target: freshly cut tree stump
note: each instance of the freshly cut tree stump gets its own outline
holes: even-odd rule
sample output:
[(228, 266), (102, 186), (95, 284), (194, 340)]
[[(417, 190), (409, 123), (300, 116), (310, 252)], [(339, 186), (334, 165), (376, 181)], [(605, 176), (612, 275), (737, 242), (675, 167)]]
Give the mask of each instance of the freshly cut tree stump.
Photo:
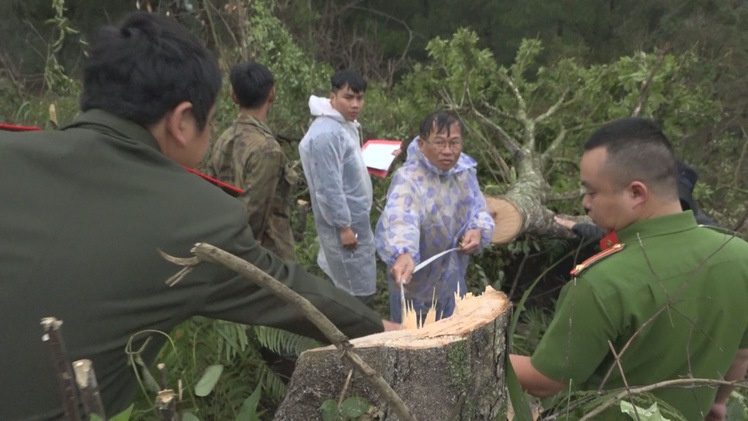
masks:
[[(507, 327), (511, 312), (510, 302), (504, 294), (488, 287), (484, 293), (475, 297), (469, 294), (459, 302), (453, 316), (425, 326), (421, 329), (386, 332), (352, 340), (354, 351), (387, 381), (418, 420), (483, 420), (504, 419), (507, 405), (505, 374)], [(367, 399), (372, 405), (371, 413), (378, 413), (381, 420), (393, 420), (398, 419), (389, 406), (377, 393), (363, 374), (355, 371), (347, 387), (345, 386), (349, 368), (343, 364), (338, 350), (331, 346), (304, 351), (299, 358), (285, 398), (275, 415), (275, 420), (322, 420), (320, 408), (324, 401), (331, 399), (339, 402), (345, 387), (345, 398), (355, 396)]]

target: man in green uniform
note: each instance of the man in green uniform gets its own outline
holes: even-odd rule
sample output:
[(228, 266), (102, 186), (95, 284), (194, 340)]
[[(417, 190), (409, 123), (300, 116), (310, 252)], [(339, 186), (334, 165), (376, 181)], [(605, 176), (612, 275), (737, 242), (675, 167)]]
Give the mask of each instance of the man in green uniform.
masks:
[(295, 260), (295, 247), (290, 222), (291, 193), (297, 177), (281, 147), (268, 126), (268, 114), (275, 100), (274, 77), (264, 65), (253, 62), (246, 62), (234, 66), (231, 72), (232, 98), (239, 107), (239, 114), (232, 126), (224, 132), (213, 146), (206, 173), (245, 191), (239, 197), (246, 207), (248, 220), (258, 244), (276, 254), (284, 260)]
[[(679, 203), (674, 156), (670, 144), (655, 122), (638, 117), (611, 122), (595, 132), (587, 142), (581, 164), (581, 182), (586, 191), (583, 203), (593, 221), (607, 232), (613, 246), (574, 269), (572, 281), (563, 288), (552, 323), (532, 357), (512, 355), (511, 362), (523, 387), (536, 396), (550, 396), (569, 386), (575, 389), (607, 390), (688, 378), (729, 380), (742, 379), (748, 365), (748, 271), (748, 244), (733, 235), (698, 226), (691, 211), (682, 211)], [(722, 418), (730, 387), (683, 386), (657, 388), (652, 393), (675, 408), (689, 420)]]
[[(83, 113), (60, 131), (0, 134), (0, 330), (4, 336), (0, 352), (0, 419), (60, 419), (64, 411), (50, 350), (41, 340), (40, 320), (50, 315), (62, 320), (69, 359), (92, 359), (107, 414), (113, 415), (125, 409), (134, 399), (137, 382), (125, 351), (129, 338), (139, 332), (170, 331), (175, 325), (194, 315), (280, 328), (324, 340), (318, 330), (298, 310), (218, 264), (200, 263), (173, 288), (164, 283), (180, 269), (159, 256), (158, 249), (175, 256), (188, 256), (195, 242), (209, 243), (242, 257), (311, 301), (348, 336), (355, 337), (383, 331), (383, 323), (377, 315), (353, 297), (258, 246), (247, 223), (246, 212), (240, 202), (181, 167), (199, 164), (209, 144), (209, 128), (222, 78), (216, 60), (197, 39), (169, 17), (135, 11), (117, 27), (104, 28), (89, 53), (80, 102)], [(162, 334), (140, 334), (133, 340), (132, 349), (139, 349), (149, 340), (141, 357), (150, 365), (164, 342)]]

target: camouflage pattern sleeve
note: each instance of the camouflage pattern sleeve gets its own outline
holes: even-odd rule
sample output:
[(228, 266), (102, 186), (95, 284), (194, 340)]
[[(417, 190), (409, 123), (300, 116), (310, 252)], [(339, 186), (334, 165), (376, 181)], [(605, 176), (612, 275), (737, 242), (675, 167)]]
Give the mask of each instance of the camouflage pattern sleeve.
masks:
[(282, 174), (284, 166), (284, 157), (281, 150), (263, 149), (248, 149), (245, 154), (238, 154), (242, 162), (235, 163), (235, 168), (242, 173), (237, 174), (240, 185), (245, 191), (239, 198), (246, 206), (248, 217), (248, 222), (256, 238), (260, 239), (267, 226), (277, 185)]

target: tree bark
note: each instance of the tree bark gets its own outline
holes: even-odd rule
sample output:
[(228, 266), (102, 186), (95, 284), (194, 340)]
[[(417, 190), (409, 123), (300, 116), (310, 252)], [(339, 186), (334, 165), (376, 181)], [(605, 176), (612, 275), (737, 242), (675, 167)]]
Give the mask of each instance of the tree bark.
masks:
[(542, 167), (542, 159), (533, 157), (533, 153), (529, 150), (518, 146), (514, 155), (518, 177), (505, 194), (501, 196), (486, 195), (487, 204), (495, 225), (494, 232), (491, 243), (496, 244), (507, 244), (515, 240), (521, 235), (533, 235), (541, 237), (564, 238), (574, 238), (573, 233), (569, 230), (556, 224), (553, 219), (554, 214), (546, 205), (549, 199), (551, 188), (543, 176)]
[[(388, 332), (352, 340), (356, 352), (389, 383), (418, 420), (470, 420), (503, 419), (506, 413), (507, 399), (505, 379), (506, 345), (506, 328), (511, 314), (509, 301), (505, 295), (488, 287), (482, 295), (458, 301), (454, 315), (419, 329)], [(285, 398), (275, 415), (275, 420), (322, 420), (320, 408), (325, 400), (337, 400), (353, 396), (365, 398), (371, 403), (370, 413), (378, 413), (381, 420), (394, 420), (398, 418), (359, 371), (354, 373), (349, 383), (345, 381), (350, 369), (340, 360), (340, 353), (333, 346), (306, 351), (300, 356)]]

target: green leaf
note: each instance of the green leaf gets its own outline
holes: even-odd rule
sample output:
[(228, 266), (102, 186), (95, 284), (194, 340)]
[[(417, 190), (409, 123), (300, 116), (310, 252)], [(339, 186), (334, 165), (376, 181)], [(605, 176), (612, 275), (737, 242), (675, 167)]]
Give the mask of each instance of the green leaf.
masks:
[(521, 387), (517, 377), (509, 360), (507, 358), (506, 373), (507, 386), (512, 407), (514, 411), (514, 420), (521, 421), (532, 421), (532, 416), (530, 406), (526, 399), (525, 393)]
[(355, 419), (360, 417), (367, 413), (370, 406), (369, 401), (364, 398), (356, 396), (347, 398), (342, 404), (341, 409), (342, 413), (345, 417)]
[(634, 405), (627, 401), (623, 400), (620, 403), (621, 412), (628, 415), (634, 420), (647, 421), (670, 421), (670, 419), (663, 417), (656, 403), (653, 403), (649, 408), (645, 409)]
[(321, 412), (323, 421), (337, 421), (341, 420), (341, 416), (339, 415), (336, 401), (331, 399), (327, 399), (329, 400), (324, 401), (320, 407)]
[(190, 412), (185, 412), (181, 414), (181, 421), (200, 421), (200, 420), (197, 416)]
[(222, 364), (210, 365), (212, 366), (207, 367), (203, 375), (198, 382), (195, 387), (195, 393), (197, 396), (204, 397), (208, 395), (212, 392), (220, 377), (224, 368)]
[(727, 410), (726, 419), (744, 421), (748, 420), (748, 397), (742, 395), (737, 391), (733, 391), (729, 398), (727, 402)]
[(260, 400), (261, 394), (261, 384), (258, 385), (250, 396), (244, 401), (236, 418), (234, 419), (237, 421), (259, 421), (259, 417), (257, 413), (257, 407)]
[[(134, 407), (134, 403), (125, 410), (121, 412), (110, 418), (109, 417), (109, 421), (127, 421), (129, 420)], [(91, 421), (95, 420), (94, 416), (92, 416)]]

